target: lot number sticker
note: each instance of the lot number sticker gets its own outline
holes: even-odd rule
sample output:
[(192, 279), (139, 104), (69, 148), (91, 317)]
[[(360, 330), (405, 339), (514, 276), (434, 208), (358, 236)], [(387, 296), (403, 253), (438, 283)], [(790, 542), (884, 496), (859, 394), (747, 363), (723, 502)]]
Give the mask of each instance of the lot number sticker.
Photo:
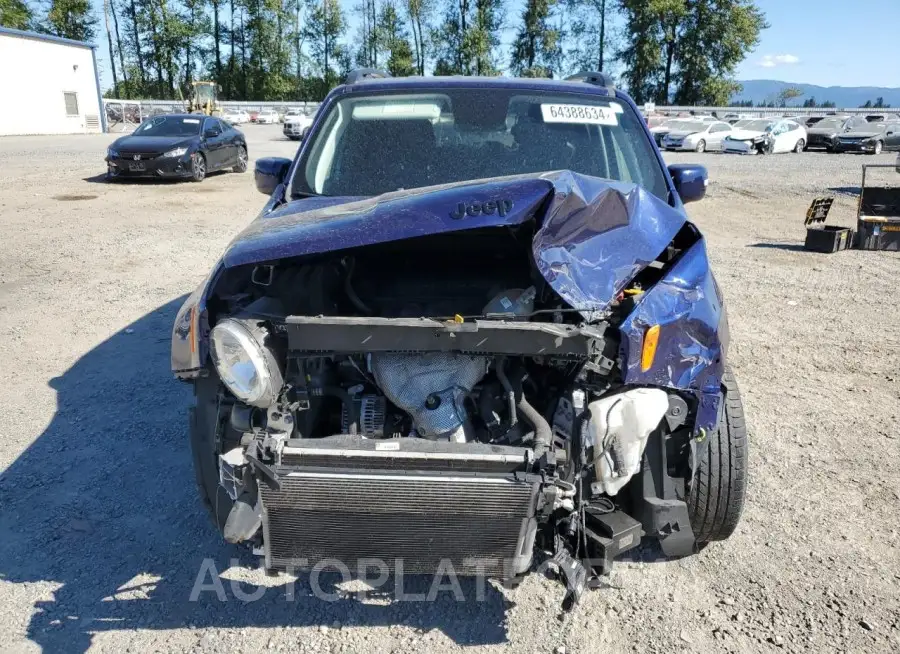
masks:
[(558, 104), (540, 104), (544, 123), (562, 123), (591, 124), (613, 126), (618, 126), (616, 112), (613, 108), (592, 105)]

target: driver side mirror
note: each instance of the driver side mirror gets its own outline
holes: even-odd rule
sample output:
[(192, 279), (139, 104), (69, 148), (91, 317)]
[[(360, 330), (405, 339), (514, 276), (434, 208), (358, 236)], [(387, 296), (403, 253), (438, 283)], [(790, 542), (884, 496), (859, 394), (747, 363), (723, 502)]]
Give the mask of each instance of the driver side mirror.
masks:
[(258, 191), (268, 196), (272, 194), (279, 184), (283, 183), (292, 162), (290, 159), (278, 157), (266, 157), (257, 160), (254, 173), (256, 186)]
[(212, 128), (205, 130), (203, 134), (204, 138), (214, 138), (220, 135), (221, 132), (215, 128)]
[(684, 204), (701, 200), (705, 195), (708, 184), (708, 173), (705, 166), (690, 164), (672, 164), (668, 168), (676, 191)]

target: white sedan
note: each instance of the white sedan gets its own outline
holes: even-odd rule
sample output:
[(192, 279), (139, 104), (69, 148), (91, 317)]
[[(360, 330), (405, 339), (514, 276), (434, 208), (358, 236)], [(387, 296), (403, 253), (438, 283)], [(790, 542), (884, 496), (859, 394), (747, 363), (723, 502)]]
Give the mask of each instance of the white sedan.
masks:
[(787, 119), (759, 119), (748, 122), (732, 132), (724, 141), (724, 149), (725, 153), (752, 154), (802, 152), (807, 142), (807, 133), (805, 127), (796, 121)]
[(260, 124), (274, 124), (279, 122), (280, 120), (279, 114), (273, 109), (267, 109), (259, 112), (257, 116), (256, 122)]
[(249, 114), (243, 110), (235, 110), (226, 110), (221, 117), (224, 120), (232, 125), (245, 124), (250, 122)]
[(283, 129), (283, 134), (292, 140), (300, 140), (308, 129), (312, 124), (313, 118), (304, 114), (298, 110), (292, 110), (285, 115)]
[(699, 121), (682, 121), (675, 124), (670, 131), (661, 141), (666, 150), (680, 150), (695, 151), (701, 153), (708, 150), (713, 151), (722, 151), (724, 138), (732, 133), (732, 126), (726, 122), (720, 121), (715, 122)]

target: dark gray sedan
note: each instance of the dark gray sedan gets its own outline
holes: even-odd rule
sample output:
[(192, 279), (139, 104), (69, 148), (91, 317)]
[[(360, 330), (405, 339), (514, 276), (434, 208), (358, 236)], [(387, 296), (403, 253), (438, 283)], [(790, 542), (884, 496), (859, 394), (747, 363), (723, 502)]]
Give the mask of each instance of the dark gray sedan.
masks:
[(885, 122), (881, 123), (870, 123), (837, 136), (834, 147), (834, 152), (858, 152), (876, 155), (884, 151), (900, 150), (900, 122)]

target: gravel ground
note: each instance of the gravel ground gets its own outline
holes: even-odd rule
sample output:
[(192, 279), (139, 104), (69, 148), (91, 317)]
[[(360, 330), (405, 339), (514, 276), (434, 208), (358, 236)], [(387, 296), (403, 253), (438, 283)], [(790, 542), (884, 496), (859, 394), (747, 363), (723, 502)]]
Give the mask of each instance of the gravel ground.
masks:
[[(303, 579), (286, 599), (288, 578), (265, 578), (252, 557), (219, 541), (196, 497), (185, 432), (189, 388), (173, 381), (168, 369), (169, 329), (179, 303), (202, 279), (226, 243), (263, 205), (249, 174), (217, 174), (198, 184), (105, 185), (99, 180), (109, 136), (0, 139), (0, 220), (0, 359), (8, 375), (0, 401), (0, 651), (204, 652), (265, 649), (298, 652), (522, 651), (529, 652), (662, 651), (897, 651), (900, 647), (900, 541), (896, 519), (900, 488), (897, 423), (900, 406), (900, 315), (897, 286), (900, 257), (895, 253), (846, 252), (825, 256), (802, 251), (802, 217), (813, 195), (836, 192), (835, 221), (852, 226), (861, 163), (875, 158), (813, 153), (744, 158), (714, 154), (670, 156), (708, 163), (712, 181), (707, 199), (690, 207), (691, 215), (706, 233), (720, 284), (728, 300), (732, 332), (731, 361), (742, 387), (752, 438), (749, 504), (735, 536), (685, 560), (661, 562), (650, 545), (616, 567), (607, 589), (588, 594), (574, 613), (560, 620), (561, 586), (534, 575), (513, 592), (489, 586), (481, 602), (475, 584), (463, 584), (464, 602), (445, 592), (433, 603), (392, 601), (391, 595), (355, 595), (351, 584), (334, 603), (315, 598)], [(293, 153), (297, 145), (282, 139), (277, 126), (247, 126), (251, 157)], [(205, 559), (221, 576), (206, 575), (207, 590), (190, 599)], [(265, 591), (257, 602), (238, 599), (259, 587)], [(222, 579), (224, 595), (218, 598), (213, 579)]]

